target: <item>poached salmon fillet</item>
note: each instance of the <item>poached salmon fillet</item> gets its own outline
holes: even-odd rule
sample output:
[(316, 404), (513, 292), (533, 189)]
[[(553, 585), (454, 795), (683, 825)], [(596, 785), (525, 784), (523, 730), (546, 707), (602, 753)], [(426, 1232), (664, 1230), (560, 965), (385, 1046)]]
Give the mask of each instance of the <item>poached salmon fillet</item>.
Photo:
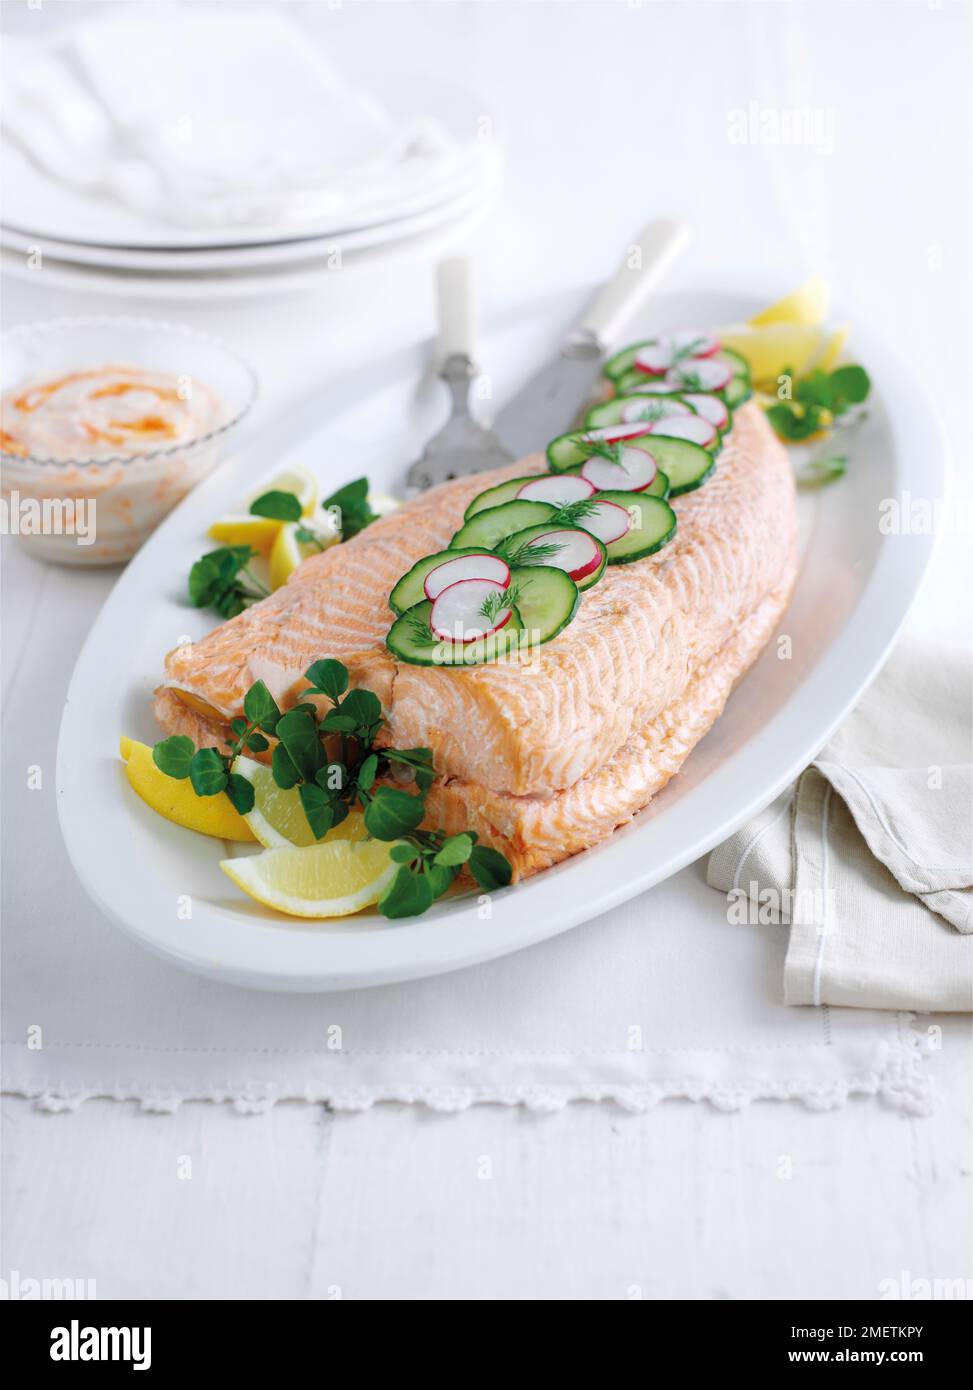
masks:
[(261, 678), (284, 708), (298, 700), (310, 662), (326, 656), (344, 661), (355, 684), (374, 690), (384, 706), (392, 745), (430, 747), (439, 778), (427, 797), (428, 823), (454, 833), (469, 828), (509, 858), (517, 878), (544, 868), (601, 840), (643, 808), (672, 776), (719, 715), (735, 682), (752, 664), (772, 633), (787, 603), (797, 572), (797, 530), (791, 464), (757, 404), (739, 408), (713, 473), (702, 487), (672, 501), (678, 520), (675, 538), (659, 552), (632, 563), (612, 566), (584, 595), (570, 626), (523, 662), (505, 661), (466, 668), (417, 666), (396, 660), (383, 643), (392, 621), (387, 598), (394, 584), (418, 559), (446, 548), (474, 496), (505, 479), (546, 471), (544, 455), (434, 488), (346, 542), (303, 562), (286, 585), (196, 643), (169, 653), (155, 714), (166, 732), (188, 734), (201, 746), (221, 745), (251, 683)]

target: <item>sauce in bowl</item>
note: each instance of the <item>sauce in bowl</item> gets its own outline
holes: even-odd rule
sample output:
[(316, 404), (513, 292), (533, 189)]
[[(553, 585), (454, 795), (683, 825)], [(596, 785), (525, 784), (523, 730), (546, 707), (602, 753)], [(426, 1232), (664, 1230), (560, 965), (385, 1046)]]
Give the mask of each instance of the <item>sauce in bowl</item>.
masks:
[(217, 341), (184, 325), (103, 316), (25, 325), (4, 333), (0, 378), (0, 531), (18, 536), (38, 557), (70, 564), (117, 563), (129, 559), (171, 509), (217, 464), (229, 433), (244, 418), (256, 394), (256, 378), (247, 364)]
[(187, 377), (124, 365), (108, 365), (26, 383), (0, 396), (0, 444), (5, 453), (51, 462), (96, 461), (130, 457), (195, 439), (218, 427), (226, 411), (212, 389)]

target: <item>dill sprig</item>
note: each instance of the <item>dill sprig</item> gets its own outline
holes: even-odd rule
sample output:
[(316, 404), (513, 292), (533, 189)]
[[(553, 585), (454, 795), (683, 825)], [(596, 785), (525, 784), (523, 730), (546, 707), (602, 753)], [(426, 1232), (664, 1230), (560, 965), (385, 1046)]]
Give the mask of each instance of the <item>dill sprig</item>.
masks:
[(516, 605), (521, 593), (517, 586), (512, 586), (507, 589), (493, 591), (487, 595), (478, 611), (489, 623), (494, 624), (502, 612)]
[(562, 504), (551, 519), (551, 524), (574, 526), (585, 518), (595, 514), (597, 507), (597, 500), (590, 498), (584, 498), (576, 501)]
[(560, 542), (533, 542), (529, 540), (514, 548), (498, 547), (496, 552), (513, 568), (544, 564), (557, 556), (564, 547)]
[(588, 453), (588, 457), (598, 457), (613, 463), (620, 463), (623, 445), (622, 441), (610, 442), (606, 440), (585, 436), (578, 442)]
[(672, 352), (671, 366), (695, 355), (697, 349), (701, 346), (705, 344), (707, 340), (705, 336), (698, 336), (677, 349), (675, 347)]

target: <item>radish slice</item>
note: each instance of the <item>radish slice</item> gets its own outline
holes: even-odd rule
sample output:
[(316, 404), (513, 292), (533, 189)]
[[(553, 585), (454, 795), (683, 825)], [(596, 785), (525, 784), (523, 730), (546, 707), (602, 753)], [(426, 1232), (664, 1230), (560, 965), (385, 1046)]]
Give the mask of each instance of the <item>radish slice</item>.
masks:
[(693, 390), (702, 392), (723, 390), (733, 378), (733, 371), (725, 362), (703, 358), (688, 358), (676, 364), (668, 375), (667, 380), (689, 387)]
[(634, 366), (639, 370), (649, 375), (662, 375), (668, 370), (672, 363), (673, 353), (671, 346), (663, 340), (646, 346), (637, 351), (634, 360)]
[(596, 512), (584, 517), (582, 522), (583, 528), (607, 545), (625, 535), (631, 529), (632, 521), (627, 508), (611, 501), (603, 500), (596, 503)]
[(448, 587), (460, 581), (472, 579), (488, 580), (506, 589), (510, 581), (510, 570), (506, 563), (496, 555), (485, 553), (477, 555), (459, 556), (455, 559), (445, 561), (428, 572), (424, 581), (424, 591), (427, 598), (433, 601)]
[(679, 400), (664, 399), (631, 401), (622, 408), (622, 422), (641, 422), (652, 424), (661, 419), (673, 416), (691, 416), (693, 413), (690, 407)]
[(720, 341), (696, 330), (686, 329), (662, 337), (653, 343), (647, 344), (637, 351), (634, 360), (634, 366), (649, 375), (656, 376), (664, 374), (678, 361), (699, 358), (708, 358), (720, 350)]
[(517, 493), (517, 498), (522, 499), (543, 501), (558, 506), (585, 499), (594, 493), (595, 487), (581, 475), (550, 475), (533, 480), (524, 485)]
[[(622, 448), (618, 464), (596, 456), (588, 459), (582, 466), (581, 477), (586, 479), (598, 490), (611, 490), (642, 491), (651, 485), (656, 475), (657, 467), (655, 459), (645, 449), (637, 447)], [(590, 530), (586, 517), (580, 519), (579, 524)]]
[(510, 607), (501, 607), (506, 587), (481, 577), (460, 580), (444, 589), (434, 601), (430, 617), (430, 626), (433, 633), (439, 639), (462, 643), (474, 641), (502, 628), (509, 621), (512, 611)]
[(685, 439), (705, 447), (711, 446), (717, 438), (717, 428), (699, 415), (664, 419), (657, 422), (653, 427), (653, 433), (670, 437)]
[(647, 423), (624, 423), (596, 428), (588, 430), (580, 442), (584, 444), (584, 438), (591, 440), (599, 440), (610, 443), (637, 438), (649, 432), (650, 427)]
[(676, 388), (669, 381), (648, 381), (634, 385), (627, 389), (626, 394), (631, 395), (643, 395), (670, 394), (674, 392)]
[(707, 420), (719, 430), (724, 430), (729, 422), (729, 411), (725, 403), (716, 396), (704, 394), (686, 393), (683, 398), (703, 419)]
[(528, 552), (534, 547), (547, 546), (557, 547), (556, 553), (537, 561), (547, 566), (566, 571), (576, 583), (597, 569), (601, 563), (602, 553), (589, 535), (583, 531), (564, 529), (557, 529), (534, 537), (527, 548)]
[(686, 353), (687, 349), (692, 358), (705, 358), (710, 357), (719, 351), (721, 345), (719, 340), (697, 330), (686, 329), (667, 335), (664, 340), (671, 347), (673, 356)]

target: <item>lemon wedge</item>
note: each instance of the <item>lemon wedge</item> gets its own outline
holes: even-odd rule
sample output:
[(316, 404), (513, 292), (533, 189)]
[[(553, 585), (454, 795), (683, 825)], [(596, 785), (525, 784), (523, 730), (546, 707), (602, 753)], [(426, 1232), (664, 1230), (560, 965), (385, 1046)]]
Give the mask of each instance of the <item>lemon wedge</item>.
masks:
[(238, 512), (227, 513), (211, 525), (208, 533), (211, 538), (227, 545), (248, 545), (264, 553), (269, 552), (283, 524), (280, 520), (252, 515), (249, 510), (253, 501), (269, 491), (284, 491), (294, 493), (301, 503), (303, 516), (308, 517), (314, 512), (319, 500), (319, 490), (317, 480), (304, 468), (296, 467), (283, 472), (252, 492), (244, 499)]
[(749, 320), (749, 327), (760, 327), (775, 324), (787, 324), (805, 326), (819, 326), (827, 314), (830, 296), (828, 286), (820, 277), (813, 277), (804, 284), (769, 306)]
[(154, 764), (151, 747), (122, 735), (120, 742), (120, 755), (125, 763), (128, 780), (141, 799), (161, 816), (183, 827), (224, 840), (251, 842), (257, 837), (223, 793), (202, 798), (195, 793), (189, 780), (172, 779)]
[(837, 365), (841, 356), (850, 331), (848, 327), (842, 327), (829, 334), (819, 354), (811, 364), (811, 368), (829, 372), (833, 371)]
[(720, 338), (723, 345), (741, 354), (749, 364), (754, 383), (766, 384), (775, 390), (777, 377), (789, 371), (797, 378), (806, 373), (824, 349), (828, 336), (819, 326), (782, 323), (775, 323), (760, 327), (729, 328), (721, 331)]
[[(293, 572), (304, 559), (339, 542), (341, 538), (340, 532), (326, 514), (322, 514), (320, 520), (316, 519), (313, 528), (306, 523), (281, 523), (270, 549), (269, 564), (270, 589), (275, 590), (287, 582)], [(313, 531), (317, 541), (301, 541), (296, 533), (302, 526)]]
[(331, 838), (311, 846), (267, 849), (256, 855), (223, 860), (219, 866), (235, 884), (256, 901), (289, 915), (308, 918), (329, 918), (350, 915), (376, 903), (394, 877), (398, 867), (390, 858), (390, 843), (368, 839), (361, 841)]
[[(233, 771), (246, 779), (254, 787), (255, 803), (253, 809), (243, 817), (257, 841), (266, 848), (307, 847), (319, 843), (312, 834), (296, 787), (285, 789), (278, 786), (274, 780), (271, 767), (241, 754), (234, 760)], [(362, 841), (368, 836), (361, 811), (352, 811), (345, 820), (327, 833), (327, 842), (339, 839)]]

